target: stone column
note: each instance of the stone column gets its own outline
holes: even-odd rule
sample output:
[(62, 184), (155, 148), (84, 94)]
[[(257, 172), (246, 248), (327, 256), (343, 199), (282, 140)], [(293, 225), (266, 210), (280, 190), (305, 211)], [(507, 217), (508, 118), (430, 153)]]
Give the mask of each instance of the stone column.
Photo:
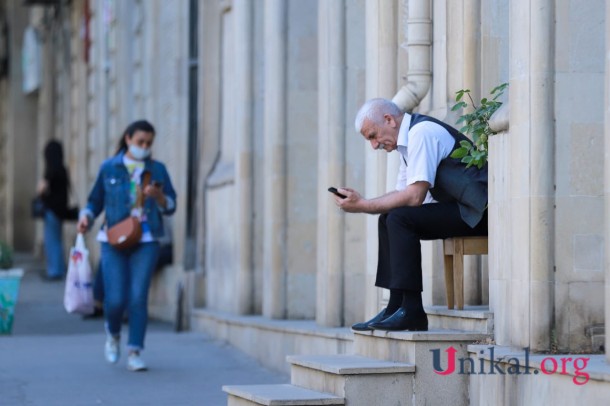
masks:
[[(456, 92), (462, 89), (470, 89), (472, 97), (477, 103), (481, 96), (480, 85), (480, 13), (481, 7), (480, 0), (459, 0), (447, 2), (447, 32), (451, 34), (447, 36), (447, 85), (448, 89), (447, 114), (444, 121), (450, 125), (454, 125), (460, 115), (467, 112), (471, 112), (473, 108), (468, 108), (467, 111), (459, 110), (455, 112), (451, 111), (451, 107), (455, 104), (455, 98)], [(464, 288), (465, 302), (469, 304), (478, 304), (481, 300), (481, 296), (478, 259), (473, 256), (464, 256), (464, 275), (465, 279)]]
[[(44, 170), (43, 151), (48, 141), (55, 138), (59, 138), (63, 144), (65, 164), (69, 162), (69, 152), (70, 144), (66, 143), (61, 132), (57, 133), (55, 123), (58, 109), (61, 113), (61, 106), (57, 101), (57, 94), (62, 93), (57, 91), (56, 86), (58, 81), (55, 60), (57, 54), (63, 52), (61, 45), (57, 46), (57, 41), (53, 36), (53, 31), (48, 21), (53, 17), (50, 10), (44, 9), (32, 14), (37, 16), (35, 26), (42, 41), (41, 48), (41, 62), (42, 68), (41, 75), (42, 79), (40, 89), (38, 90), (36, 119), (38, 125), (36, 139), (37, 137), (36, 157), (40, 157), (36, 162), (36, 179), (42, 179)], [(44, 236), (43, 231), (43, 222), (36, 222), (34, 226), (36, 230), (34, 244), (34, 253), (39, 256), (43, 251)]]
[(606, 270), (605, 281), (605, 306), (604, 310), (606, 330), (606, 341), (605, 345), (606, 351), (606, 361), (610, 363), (610, 336), (609, 332), (610, 328), (610, 90), (610, 0), (606, 0), (606, 82), (604, 98), (605, 98), (604, 119), (604, 216), (604, 242), (605, 246), (604, 269)]
[[(366, 99), (378, 97), (392, 98), (397, 88), (396, 76), (397, 56), (397, 5), (395, 1), (390, 2), (382, 0), (371, 0), (366, 2)], [(381, 296), (381, 291), (374, 287), (377, 263), (378, 244), (377, 239), (377, 230), (378, 216), (367, 216), (366, 227), (367, 242), (366, 261), (367, 276), (366, 307), (365, 316), (372, 316), (378, 312)], [(386, 192), (387, 157), (385, 152), (371, 150), (370, 144), (363, 140), (363, 148), (365, 148), (365, 185), (364, 196), (368, 198), (376, 197)]]
[(346, 68), (345, 53), (345, 0), (322, 0), (319, 5), (318, 23), (319, 41), (319, 86), (318, 185), (318, 205), (317, 288), (316, 321), (321, 325), (332, 327), (344, 325), (344, 251), (345, 215), (338, 210), (333, 200), (325, 190), (331, 185), (345, 185), (345, 147), (346, 137), (344, 129), (345, 111), (345, 72)]
[[(198, 173), (197, 177), (200, 181), (198, 195), (202, 197), (197, 200), (197, 230), (204, 230), (197, 235), (196, 266), (199, 270), (205, 270), (209, 249), (206, 245), (206, 235), (209, 225), (207, 218), (209, 209), (207, 181), (215, 166), (220, 156), (221, 104), (221, 71), (220, 67), (221, 43), (221, 4), (214, 0), (199, 2), (199, 22), (198, 26), (199, 48), (198, 52), (200, 67), (198, 74), (199, 99), (197, 112), (199, 125), (198, 132)], [(203, 272), (197, 272), (196, 283), (202, 286), (206, 285), (206, 289), (197, 289), (193, 299), (193, 304), (198, 307), (204, 305), (209, 294), (207, 291), (212, 288), (207, 283), (207, 275)], [(211, 55), (214, 57), (204, 57), (204, 55)]]
[(550, 0), (535, 1), (529, 0), (516, 0), (510, 3), (510, 99), (519, 102), (511, 103), (509, 153), (512, 169), (510, 185), (511, 215), (510, 248), (502, 252), (508, 264), (512, 261), (510, 282), (505, 296), (500, 300), (494, 299), (495, 304), (492, 308), (499, 319), (510, 317), (509, 328), (496, 334), (496, 341), (501, 345), (528, 346), (535, 350), (549, 349), (553, 315), (554, 209), (554, 53), (554, 2)]
[(6, 112), (7, 122), (1, 124), (6, 126), (7, 139), (4, 147), (8, 161), (4, 163), (2, 168), (4, 177), (6, 181), (6, 206), (5, 210), (7, 242), (16, 251), (31, 251), (33, 247), (32, 237), (35, 224), (29, 213), (29, 206), (22, 203), (29, 202), (33, 195), (38, 180), (35, 165), (30, 164), (32, 159), (42, 161), (42, 156), (38, 153), (33, 156), (32, 148), (36, 146), (37, 130), (37, 114), (38, 102), (35, 94), (27, 95), (23, 93), (23, 75), (22, 58), (24, 31), (29, 23), (30, 8), (24, 6), (22, 2), (16, 0), (5, 2), (6, 17), (8, 25), (9, 57), (9, 69), (10, 75), (7, 79), (7, 105)]
[(105, 21), (104, 10), (104, 4), (101, 2), (90, 2), (93, 14), (92, 26), (91, 29), (96, 31), (93, 35), (93, 52), (92, 65), (95, 72), (93, 77), (95, 81), (93, 85), (95, 89), (94, 94), (96, 109), (92, 123), (96, 131), (89, 140), (89, 152), (94, 158), (94, 167), (99, 165), (107, 156), (110, 150), (108, 137), (109, 131), (108, 119), (109, 115), (109, 92), (108, 73), (110, 69), (110, 62), (108, 48), (109, 22)]
[(264, 0), (265, 74), (264, 129), (265, 160), (264, 165), (265, 184), (263, 237), (264, 242), (263, 307), (263, 315), (272, 318), (286, 318), (286, 236), (287, 211), (286, 158), (286, 106), (287, 102), (286, 91), (286, 48), (287, 38), (286, 34), (287, 4), (284, 0)]
[(237, 297), (237, 310), (239, 314), (248, 314), (252, 312), (253, 302), (253, 255), (252, 251), (253, 237), (253, 192), (252, 180), (253, 168), (253, 118), (252, 114), (253, 98), (252, 78), (253, 70), (252, 48), (253, 44), (253, 9), (251, 0), (234, 0), (235, 54), (235, 63), (236, 93), (234, 98), (236, 127), (235, 158), (236, 175), (235, 182), (236, 204), (237, 202), (238, 269), (236, 293)]
[[(88, 193), (91, 186), (87, 179), (87, 164), (88, 160), (87, 151), (88, 109), (89, 107), (87, 77), (88, 66), (86, 60), (86, 46), (83, 31), (71, 33), (73, 43), (79, 44), (74, 49), (72, 62), (71, 123), (70, 137), (71, 141), (71, 146), (66, 145), (66, 153), (69, 149), (73, 159), (69, 168), (72, 187), (72, 198), (81, 208), (85, 206)], [(88, 1), (81, 0), (73, 3), (71, 11), (72, 27), (80, 27), (89, 11), (90, 6)]]
[(137, 117), (134, 113), (135, 108), (134, 97), (134, 68), (133, 64), (134, 48), (134, 18), (133, 14), (136, 7), (133, 0), (124, 0), (117, 3), (116, 11), (119, 17), (116, 26), (116, 38), (121, 44), (117, 49), (115, 61), (118, 85), (116, 90), (117, 96), (116, 106), (117, 112), (117, 119), (121, 131), (131, 122)]
[[(448, 107), (454, 106), (456, 92), (462, 89), (470, 89), (472, 97), (475, 101), (480, 97), (479, 68), (479, 48), (480, 4), (479, 0), (458, 0), (448, 2), (447, 7), (447, 50), (447, 66)], [(452, 112), (448, 108), (448, 114), (444, 120), (452, 126), (462, 111)]]

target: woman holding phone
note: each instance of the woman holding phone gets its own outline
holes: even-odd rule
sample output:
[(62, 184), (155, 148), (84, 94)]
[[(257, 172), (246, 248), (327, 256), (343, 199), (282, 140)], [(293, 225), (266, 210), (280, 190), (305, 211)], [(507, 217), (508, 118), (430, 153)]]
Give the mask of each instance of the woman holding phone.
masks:
[[(128, 310), (129, 326), (127, 368), (132, 371), (140, 371), (148, 369), (140, 354), (143, 349), (148, 318), (147, 309), (148, 291), (159, 253), (159, 239), (164, 233), (161, 215), (172, 215), (176, 209), (176, 194), (165, 166), (161, 162), (151, 159), (151, 150), (155, 137), (154, 127), (148, 121), (140, 120), (129, 125), (122, 135), (115, 155), (102, 163), (95, 183), (89, 195), (87, 205), (81, 212), (77, 226), (79, 232), (84, 233), (90, 229), (95, 219), (104, 210), (106, 219), (96, 238), (101, 242), (101, 266), (104, 289), (104, 311), (106, 326), (105, 358), (110, 364), (119, 361), (121, 327), (124, 311)], [(128, 248), (119, 248), (108, 241), (108, 229), (131, 216), (139, 218), (142, 233), (138, 243)]]

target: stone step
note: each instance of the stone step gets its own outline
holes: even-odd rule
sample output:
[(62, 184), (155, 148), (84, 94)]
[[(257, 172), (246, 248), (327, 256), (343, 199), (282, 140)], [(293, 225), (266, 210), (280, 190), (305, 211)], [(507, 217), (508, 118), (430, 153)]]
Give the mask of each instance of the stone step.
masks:
[(463, 361), (470, 374), (470, 400), (472, 405), (522, 405), (526, 404), (537, 405), (607, 405), (610, 398), (610, 363), (607, 362), (605, 354), (546, 354), (530, 352), (529, 348), (515, 348), (489, 345), (472, 345), (468, 347), (471, 360)]
[(354, 331), (354, 351), (356, 355), (394, 362), (413, 363), (416, 367), (413, 383), (413, 404), (450, 404), (454, 406), (463, 405), (468, 405), (468, 376), (464, 374), (454, 374), (442, 376), (434, 368), (435, 356), (441, 369), (447, 365), (447, 350), (454, 351), (456, 358), (467, 357), (467, 345), (475, 343), (482, 343), (490, 340), (490, 335), (481, 333), (456, 330), (432, 329), (428, 331), (408, 331), (390, 332), (377, 330), (370, 332)]
[(493, 334), (494, 322), (493, 313), (490, 311), (488, 306), (465, 306), (463, 310), (447, 309), (447, 306), (431, 306), (425, 308), (428, 318), (430, 328), (439, 329), (446, 329), (468, 331), (489, 334)]
[(228, 394), (228, 406), (264, 405), (275, 406), (336, 405), (344, 405), (345, 401), (343, 398), (325, 393), (315, 391), (288, 384), (280, 384), (278, 385), (243, 385), (223, 386), (222, 390)]
[(430, 351), (439, 347), (443, 351), (450, 346), (460, 347), (462, 353), (466, 354), (466, 345), (476, 343), (486, 343), (492, 335), (479, 332), (433, 328), (427, 331), (384, 331), (380, 330), (368, 331), (354, 331), (354, 354), (377, 359), (394, 362), (403, 362), (415, 364), (419, 370), (421, 361), (430, 357)]
[(318, 391), (330, 393), (345, 399), (348, 405), (353, 406), (388, 405), (411, 405), (411, 399), (413, 391), (413, 374), (416, 368), (412, 364), (383, 361), (355, 355), (300, 355), (296, 356), (288, 356), (287, 360), (291, 365), (291, 381), (294, 385)]
[(240, 316), (218, 311), (206, 309), (192, 309), (191, 314), (191, 330), (196, 331), (201, 331), (215, 339), (229, 343), (260, 362), (266, 367), (289, 374), (290, 370), (289, 366), (286, 362), (286, 356), (296, 354), (328, 354), (332, 352), (339, 354), (345, 354), (352, 353), (353, 334), (348, 327), (334, 328), (321, 327), (312, 320), (281, 320), (271, 319), (261, 316)]

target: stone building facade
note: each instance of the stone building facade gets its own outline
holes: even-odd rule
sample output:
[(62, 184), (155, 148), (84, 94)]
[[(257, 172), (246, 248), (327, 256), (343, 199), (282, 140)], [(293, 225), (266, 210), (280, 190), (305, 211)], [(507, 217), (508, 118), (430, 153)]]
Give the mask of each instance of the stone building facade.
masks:
[[(467, 331), (473, 319), (484, 318), (497, 347), (598, 354), (610, 345), (601, 328), (610, 318), (609, 215), (608, 125), (607, 2), (566, 0), (433, 0), (172, 0), (58, 0), (55, 6), (24, 7), (18, 0), (0, 2), (0, 18), (8, 21), (11, 75), (0, 78), (0, 205), (0, 236), (21, 249), (33, 249), (41, 234), (26, 212), (40, 168), (24, 162), (35, 144), (39, 155), (45, 140), (54, 137), (65, 141), (78, 202), (83, 203), (101, 161), (112, 152), (123, 128), (132, 120), (146, 116), (157, 126), (154, 156), (167, 163), (179, 195), (179, 209), (170, 224), (175, 262), (155, 276), (150, 304), (153, 315), (173, 321), (181, 313), (181, 321), (226, 340), (273, 367), (284, 369), (286, 353), (348, 353), (361, 347), (346, 326), (375, 314), (387, 298), (375, 286), (377, 217), (339, 213), (326, 189), (347, 184), (371, 198), (394, 188), (398, 156), (372, 151), (352, 127), (359, 104), (372, 97), (392, 98), (405, 110), (428, 114), (453, 125), (462, 112), (451, 111), (456, 91), (469, 88), (477, 101), (499, 83), (510, 83), (505, 102), (491, 124), (498, 133), (490, 142), (489, 256), (466, 259), (466, 304), (479, 306), (463, 313), (442, 312), (445, 302), (442, 248), (439, 242), (423, 242), (425, 305), (445, 323)], [(43, 81), (36, 94), (23, 95), (18, 57), (24, 28), (33, 25), (42, 37)], [(500, 386), (533, 400), (536, 396), (523, 381), (486, 381), (474, 379), (461, 382), (460, 404), (476, 398), (483, 403)], [(600, 372), (592, 399), (608, 390), (608, 362), (599, 357)]]

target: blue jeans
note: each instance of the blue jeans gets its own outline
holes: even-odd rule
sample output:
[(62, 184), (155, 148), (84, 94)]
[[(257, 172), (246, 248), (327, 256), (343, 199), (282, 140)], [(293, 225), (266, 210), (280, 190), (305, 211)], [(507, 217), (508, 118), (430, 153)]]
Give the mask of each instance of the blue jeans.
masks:
[(148, 317), (147, 309), (148, 293), (152, 275), (156, 265), (160, 245), (156, 242), (148, 242), (139, 244), (132, 248), (125, 250), (118, 250), (107, 243), (101, 243), (102, 272), (104, 289), (104, 312), (106, 319), (106, 331), (113, 336), (120, 336), (122, 319), (125, 309), (129, 310), (129, 330), (128, 349), (139, 351), (143, 349)]
[(96, 274), (93, 285), (93, 296), (95, 301), (100, 303), (104, 303), (104, 292), (102, 268), (102, 264), (100, 259), (97, 267)]
[(47, 268), (46, 271), (49, 278), (59, 278), (63, 276), (66, 271), (66, 265), (64, 257), (62, 231), (62, 220), (54, 214), (51, 210), (47, 209), (45, 210), (44, 227), (44, 242)]

